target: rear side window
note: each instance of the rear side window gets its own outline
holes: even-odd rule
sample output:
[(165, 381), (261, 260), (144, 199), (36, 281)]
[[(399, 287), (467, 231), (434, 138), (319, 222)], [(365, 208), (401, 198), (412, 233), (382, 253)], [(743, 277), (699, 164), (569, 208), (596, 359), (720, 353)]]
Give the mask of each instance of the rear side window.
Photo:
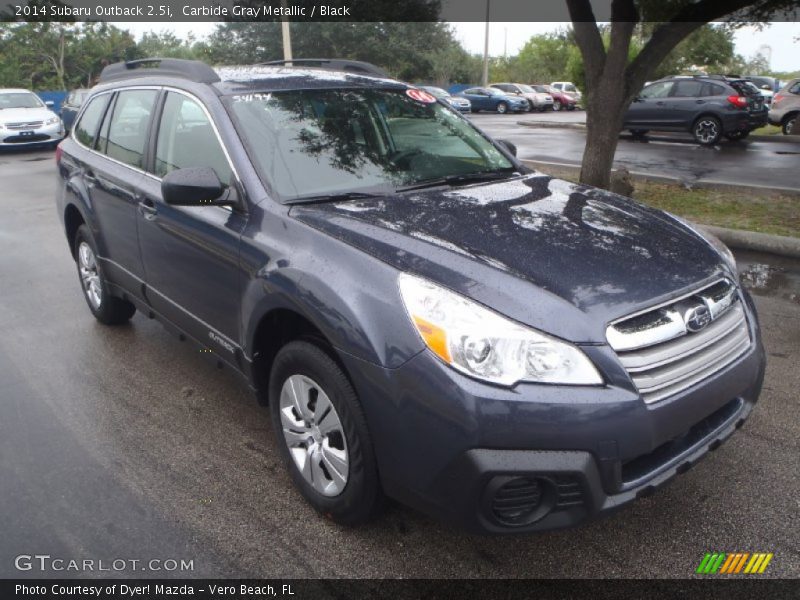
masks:
[(157, 94), (157, 90), (130, 90), (120, 92), (115, 103), (108, 127), (107, 137), (102, 135), (98, 149), (110, 157), (129, 165), (140, 169), (144, 167), (143, 160), (148, 127)]
[(218, 138), (206, 113), (196, 101), (182, 94), (169, 92), (165, 102), (158, 131), (155, 162), (155, 175), (162, 177), (173, 170), (190, 167), (212, 167), (222, 183), (229, 184), (232, 173), (231, 168)]
[(92, 149), (99, 125), (106, 108), (110, 94), (103, 94), (92, 99), (86, 108), (77, 124), (74, 128), (74, 135), (78, 142)]
[(705, 97), (716, 96), (720, 96), (725, 95), (725, 88), (720, 85), (708, 82), (705, 82), (701, 91), (701, 96)]
[(673, 89), (672, 94), (673, 97), (695, 97), (700, 95), (704, 84), (702, 82), (690, 80), (676, 82)]
[(800, 95), (800, 81), (798, 81), (790, 87), (789, 86), (788, 92), (793, 94), (797, 94)]

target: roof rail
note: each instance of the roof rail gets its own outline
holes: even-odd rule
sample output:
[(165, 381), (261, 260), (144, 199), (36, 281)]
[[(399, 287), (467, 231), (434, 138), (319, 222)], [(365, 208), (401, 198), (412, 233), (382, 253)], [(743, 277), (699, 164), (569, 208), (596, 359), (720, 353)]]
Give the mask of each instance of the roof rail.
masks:
[(390, 77), (385, 70), (370, 63), (361, 61), (340, 59), (305, 59), (279, 60), (257, 63), (263, 66), (287, 66), (312, 67), (330, 70), (344, 71), (386, 78)]
[(104, 83), (138, 77), (165, 76), (179, 77), (200, 83), (214, 83), (220, 81), (218, 74), (208, 65), (199, 61), (170, 58), (147, 58), (136, 60), (111, 64), (105, 67), (99, 76), (99, 83)]

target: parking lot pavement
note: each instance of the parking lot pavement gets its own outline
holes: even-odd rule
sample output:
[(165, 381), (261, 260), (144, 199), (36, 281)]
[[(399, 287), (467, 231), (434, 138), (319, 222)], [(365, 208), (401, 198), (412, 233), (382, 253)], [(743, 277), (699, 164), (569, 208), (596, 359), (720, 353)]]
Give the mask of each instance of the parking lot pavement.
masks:
[(280, 464), (266, 411), (258, 406), (242, 381), (229, 371), (219, 370), (152, 321), (137, 313), (128, 327), (108, 328), (95, 322), (85, 304), (54, 208), (55, 171), (51, 152), (0, 154), (0, 275), (0, 532), (0, 578), (24, 575), (14, 570), (13, 556), (40, 553), (69, 558), (165, 558), (194, 560), (194, 572), (132, 572), (138, 576), (182, 575), (288, 577), (683, 577), (691, 575), (706, 551), (754, 551), (775, 553), (766, 576), (800, 577), (799, 520), (800, 468), (800, 263), (745, 256), (746, 279), (758, 288), (757, 302), (770, 362), (761, 402), (745, 427), (705, 460), (665, 488), (610, 517), (573, 530), (518, 537), (474, 537), (449, 528), (405, 508), (390, 506), (384, 518), (357, 530), (341, 528), (316, 515), (300, 498)]
[[(687, 183), (710, 182), (798, 189), (797, 169), (800, 162), (800, 142), (746, 140), (735, 142), (725, 140), (715, 147), (702, 147), (695, 143), (688, 134), (650, 134), (643, 140), (634, 138), (626, 133), (621, 135), (615, 157), (615, 167), (625, 166), (629, 171), (659, 176), (673, 177)], [(576, 165), (580, 164), (585, 146), (585, 131), (563, 128), (542, 128), (521, 126), (518, 122), (533, 121), (543, 118), (540, 113), (528, 113), (521, 115), (500, 115), (489, 113), (479, 113), (469, 116), (476, 125), (493, 137), (509, 140), (517, 146), (519, 158), (548, 162)], [(564, 118), (561, 113), (547, 115), (552, 121)], [(565, 113), (569, 119), (574, 113)], [(586, 116), (582, 111), (578, 116)]]

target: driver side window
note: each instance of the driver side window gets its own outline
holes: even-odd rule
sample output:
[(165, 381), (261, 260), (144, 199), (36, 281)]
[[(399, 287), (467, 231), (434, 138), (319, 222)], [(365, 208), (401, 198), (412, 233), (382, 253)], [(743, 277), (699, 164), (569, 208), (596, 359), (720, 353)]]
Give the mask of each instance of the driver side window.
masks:
[(155, 162), (155, 175), (163, 177), (172, 170), (190, 167), (210, 167), (214, 169), (221, 182), (226, 185), (230, 183), (232, 172), (219, 140), (206, 113), (196, 101), (180, 93), (168, 92), (161, 117), (157, 138)]
[(673, 86), (673, 81), (668, 81), (666, 82), (661, 82), (655, 83), (647, 87), (641, 92), (640, 97), (645, 99), (656, 98), (664, 98), (668, 96)]

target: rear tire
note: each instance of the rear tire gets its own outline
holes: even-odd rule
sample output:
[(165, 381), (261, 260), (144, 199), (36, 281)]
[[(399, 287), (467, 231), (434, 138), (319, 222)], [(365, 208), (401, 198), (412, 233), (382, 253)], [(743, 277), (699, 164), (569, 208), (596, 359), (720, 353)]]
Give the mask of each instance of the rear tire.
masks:
[(108, 286), (97, 258), (96, 244), (88, 227), (84, 224), (79, 227), (76, 233), (74, 244), (74, 250), (79, 278), (86, 302), (94, 317), (100, 322), (106, 325), (119, 325), (128, 322), (137, 309), (131, 302), (109, 295)]
[(630, 133), (635, 137), (645, 137), (649, 130), (637, 129), (629, 129)]
[(694, 124), (692, 128), (692, 133), (696, 142), (702, 145), (709, 146), (715, 145), (720, 139), (722, 135), (722, 126), (720, 120), (712, 116), (702, 116)]
[(797, 127), (797, 123), (798, 113), (794, 113), (787, 116), (784, 120), (782, 124), (782, 131), (784, 135), (793, 135), (800, 132), (800, 131), (796, 131)]
[(508, 105), (504, 102), (499, 102), (496, 107), (496, 111), (500, 114), (506, 114), (508, 110)]
[(382, 497), (372, 443), (365, 416), (357, 396), (348, 379), (334, 360), (318, 346), (307, 341), (294, 341), (283, 347), (274, 360), (270, 376), (269, 399), (273, 427), (280, 452), (293, 481), (305, 499), (320, 513), (340, 524), (354, 526), (368, 521), (380, 506)]

